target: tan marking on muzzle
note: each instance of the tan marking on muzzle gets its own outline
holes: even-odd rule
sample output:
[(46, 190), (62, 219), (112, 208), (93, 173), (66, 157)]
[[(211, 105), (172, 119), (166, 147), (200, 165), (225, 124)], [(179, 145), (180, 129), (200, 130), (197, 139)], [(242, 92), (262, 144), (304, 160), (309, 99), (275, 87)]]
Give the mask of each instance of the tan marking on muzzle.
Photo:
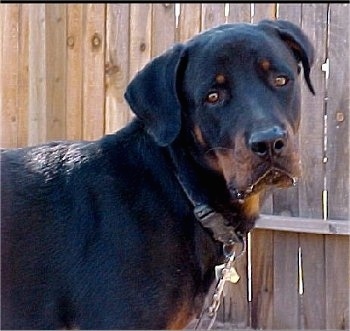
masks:
[(200, 145), (205, 146), (206, 144), (204, 140), (202, 132), (198, 125), (194, 126), (193, 130), (194, 136), (196, 140)]

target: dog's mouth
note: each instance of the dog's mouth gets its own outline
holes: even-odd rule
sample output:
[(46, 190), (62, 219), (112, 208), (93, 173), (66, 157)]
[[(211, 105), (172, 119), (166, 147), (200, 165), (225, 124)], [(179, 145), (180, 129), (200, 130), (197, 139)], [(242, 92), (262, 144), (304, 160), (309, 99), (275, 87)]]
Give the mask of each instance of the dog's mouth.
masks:
[(233, 202), (237, 202), (242, 203), (249, 197), (260, 192), (268, 187), (272, 187), (285, 188), (297, 185), (298, 178), (294, 176), (285, 170), (275, 167), (271, 167), (260, 176), (251, 184), (249, 184), (245, 190), (239, 190), (233, 187), (229, 187), (231, 197)]

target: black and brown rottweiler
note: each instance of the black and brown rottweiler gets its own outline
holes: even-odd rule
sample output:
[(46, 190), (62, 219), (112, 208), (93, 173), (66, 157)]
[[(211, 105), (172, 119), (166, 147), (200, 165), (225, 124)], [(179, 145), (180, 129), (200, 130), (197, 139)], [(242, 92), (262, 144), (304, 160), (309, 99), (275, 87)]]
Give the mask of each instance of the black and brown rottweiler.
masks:
[(259, 212), (261, 193), (272, 186), (285, 187), (292, 185), (299, 172), (299, 162), (296, 140), (300, 117), (300, 88), (298, 76), (302, 66), (307, 85), (313, 93), (309, 75), (313, 59), (313, 47), (298, 27), (286, 21), (264, 21), (257, 24), (226, 24), (199, 34), (185, 44), (178, 44), (151, 62), (135, 76), (127, 88), (125, 96), (137, 118), (117, 133), (93, 142), (54, 142), (34, 147), (3, 151), (1, 158), (1, 254), (1, 329), (171, 329), (182, 328), (201, 311), (204, 298), (214, 278), (214, 267), (223, 261), (222, 242), (215, 235), (215, 228), (205, 227), (194, 212), (196, 204), (202, 204), (223, 217), (228, 230), (233, 228), (235, 237), (241, 238), (252, 228)]

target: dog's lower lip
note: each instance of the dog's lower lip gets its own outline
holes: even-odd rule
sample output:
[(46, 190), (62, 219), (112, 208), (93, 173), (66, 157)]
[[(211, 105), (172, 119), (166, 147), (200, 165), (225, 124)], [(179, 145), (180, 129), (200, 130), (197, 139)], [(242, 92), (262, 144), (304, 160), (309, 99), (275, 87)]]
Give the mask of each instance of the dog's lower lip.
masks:
[[(261, 185), (272, 186), (284, 185), (285, 186), (297, 186), (298, 178), (290, 174), (286, 171), (282, 169), (277, 168), (273, 168), (268, 170), (262, 175), (252, 184), (248, 185), (248, 187), (244, 190), (238, 190), (235, 188), (230, 188), (230, 193), (233, 201), (237, 202), (241, 204), (244, 203), (245, 199), (252, 194), (258, 191)], [(286, 183), (286, 179), (290, 181), (290, 184)]]
[(260, 184), (263, 184), (265, 180), (267, 185), (275, 186), (276, 185), (277, 186), (283, 182), (283, 181), (287, 180), (291, 181), (289, 185), (285, 184), (288, 186), (296, 186), (297, 184), (298, 178), (293, 176), (293, 175), (282, 169), (276, 168), (272, 168), (267, 171), (261, 176), (252, 184), (247, 188), (246, 193), (246, 194), (250, 194), (258, 188)]

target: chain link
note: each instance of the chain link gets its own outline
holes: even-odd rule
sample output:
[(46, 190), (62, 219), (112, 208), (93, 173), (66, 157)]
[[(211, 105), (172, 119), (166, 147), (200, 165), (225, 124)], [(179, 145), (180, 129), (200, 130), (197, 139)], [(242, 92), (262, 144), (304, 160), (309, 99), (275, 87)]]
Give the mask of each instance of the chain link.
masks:
[[(224, 288), (225, 283), (229, 278), (230, 271), (233, 266), (234, 261), (238, 258), (244, 253), (245, 249), (245, 240), (242, 243), (242, 249), (240, 253), (236, 256), (235, 247), (236, 243), (229, 243), (223, 245), (223, 250), (225, 257), (225, 262), (220, 274), (219, 278), (212, 297), (211, 303), (206, 310), (206, 314), (210, 319), (210, 323), (206, 330), (211, 329), (216, 319), (217, 313), (220, 306), (221, 298)], [(205, 310), (203, 310), (199, 319), (194, 329), (198, 330), (202, 323), (205, 315)]]

